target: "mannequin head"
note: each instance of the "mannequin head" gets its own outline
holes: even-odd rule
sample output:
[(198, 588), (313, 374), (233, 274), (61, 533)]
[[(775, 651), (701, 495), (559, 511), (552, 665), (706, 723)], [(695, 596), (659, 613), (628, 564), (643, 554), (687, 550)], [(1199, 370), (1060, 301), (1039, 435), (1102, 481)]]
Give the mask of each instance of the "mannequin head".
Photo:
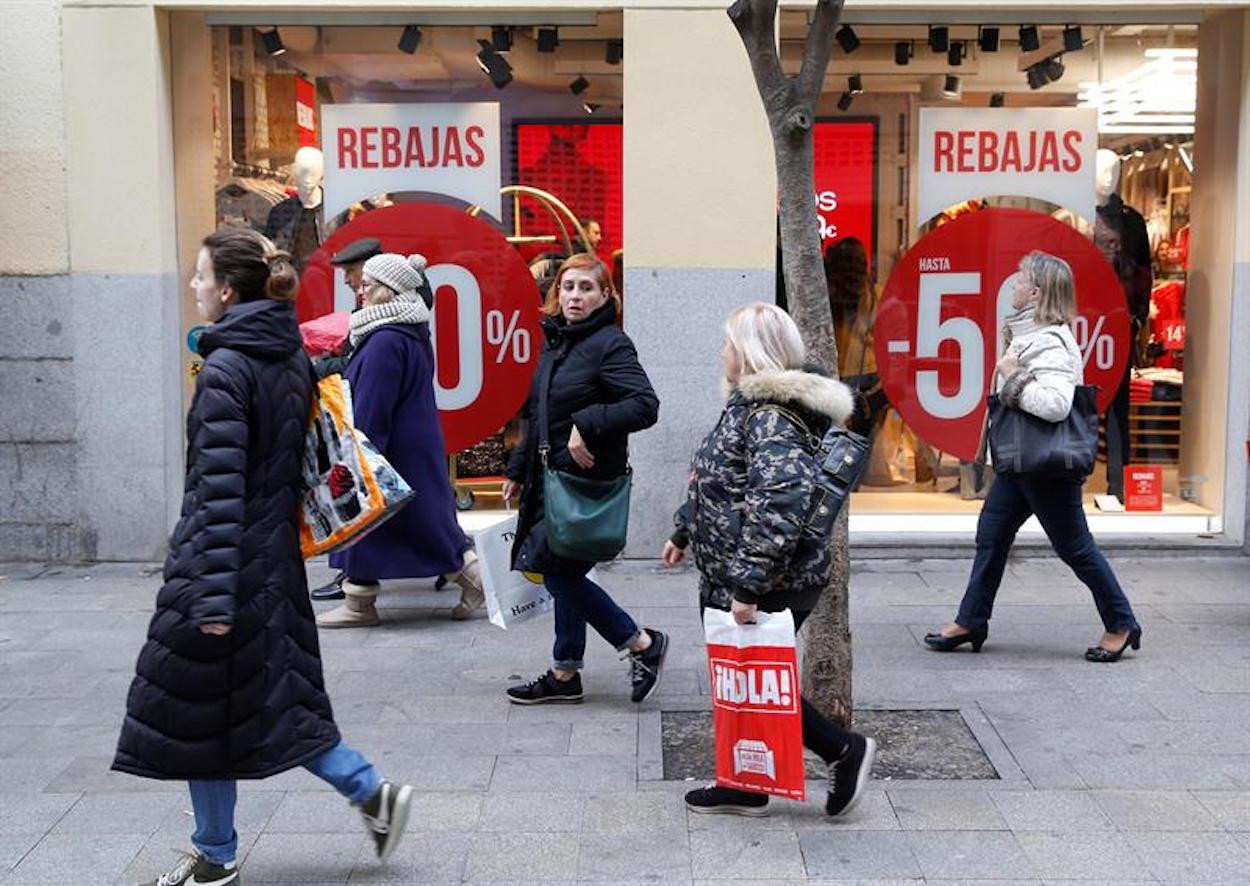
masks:
[(1107, 149), (1098, 149), (1096, 156), (1096, 180), (1095, 187), (1096, 205), (1101, 206), (1106, 204), (1111, 194), (1115, 193), (1118, 187), (1121, 171), (1121, 161), (1119, 157), (1114, 151)]
[(306, 208), (311, 209), (320, 205), (322, 200), (322, 183), (324, 171), (324, 160), (322, 152), (315, 147), (303, 146), (296, 152), (292, 165), (292, 174), (301, 204)]

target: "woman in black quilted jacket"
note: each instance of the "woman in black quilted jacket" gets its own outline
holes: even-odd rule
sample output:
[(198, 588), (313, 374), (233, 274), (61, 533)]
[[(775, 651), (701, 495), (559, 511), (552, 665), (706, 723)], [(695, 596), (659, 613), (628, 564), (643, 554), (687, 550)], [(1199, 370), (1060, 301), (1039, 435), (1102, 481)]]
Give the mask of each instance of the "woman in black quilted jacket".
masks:
[[(758, 302), (737, 310), (728, 318), (723, 356), (729, 396), (718, 422), (699, 447), (692, 462), (686, 500), (675, 516), (676, 530), (661, 554), (665, 566), (677, 565), (690, 549), (700, 574), (700, 605), (731, 612), (737, 624), (755, 623), (757, 612), (792, 611), (796, 631), (810, 614), (831, 579), (832, 555), (828, 540), (808, 540), (799, 533), (811, 503), (818, 468), (809, 454), (832, 425), (845, 425), (855, 405), (848, 387), (804, 366), (805, 349), (796, 323), (777, 306)], [(862, 795), (874, 760), (875, 740), (841, 729), (802, 698), (801, 707), (803, 741), (828, 764), (829, 786), (825, 812), (836, 817), (849, 811)], [(766, 816), (769, 799), (763, 794), (713, 785), (686, 793), (686, 806), (691, 812)]]
[(325, 690), (314, 617), (308, 597), (296, 517), (301, 488), (301, 464), (314, 387), (311, 365), (303, 350), (293, 304), (299, 281), (288, 256), (251, 229), (224, 229), (204, 239), (191, 284), (202, 317), (212, 324), (199, 341), (203, 362), (187, 421), (187, 471), (181, 515), (171, 537), (162, 586), (129, 693), (114, 769), (149, 778), (188, 780), (195, 817), (194, 849), (152, 886), (238, 886), (234, 816), (238, 779), (261, 779), (300, 765), (332, 784), (360, 810), (380, 858), (390, 856), (403, 832), (412, 789), (385, 781), (360, 753), (342, 744)]

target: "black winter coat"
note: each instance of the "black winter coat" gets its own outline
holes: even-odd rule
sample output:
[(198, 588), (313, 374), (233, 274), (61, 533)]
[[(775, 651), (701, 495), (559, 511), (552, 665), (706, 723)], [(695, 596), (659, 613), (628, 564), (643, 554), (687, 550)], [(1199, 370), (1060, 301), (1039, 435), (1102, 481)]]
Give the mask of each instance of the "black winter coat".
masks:
[[(338, 744), (339, 736), (324, 687), (317, 635), (300, 548), (296, 514), (301, 488), (301, 459), (312, 399), (312, 370), (302, 347), (293, 304), (267, 300), (235, 305), (199, 339), (204, 360), (187, 420), (187, 471), (181, 516), (171, 537), (161, 590), (129, 694), (114, 769), (141, 776), (166, 779), (256, 779), (302, 764)], [(201, 624), (228, 623), (233, 629), (225, 636), (204, 635)]]
[(855, 405), (846, 385), (811, 371), (761, 371), (743, 377), (732, 390), (717, 424), (702, 442), (693, 459), (685, 504), (677, 511), (672, 542), (683, 550), (690, 546), (700, 573), (700, 593), (702, 605), (727, 610), (733, 598), (771, 613), (789, 608), (796, 613), (811, 611), (830, 580), (832, 563), (830, 542), (803, 539), (799, 531), (810, 507), (818, 466), (810, 455), (831, 424), (844, 425)]
[[(522, 485), (517, 534), (512, 551), (514, 568), (545, 573), (584, 575), (594, 564), (557, 557), (546, 546), (543, 522), (543, 468), (539, 452), (538, 414), (540, 385), (550, 372), (548, 465), (572, 474), (603, 480), (619, 478), (628, 468), (628, 434), (653, 426), (658, 418), (659, 401), (640, 363), (633, 342), (615, 323), (615, 305), (610, 302), (579, 323), (569, 324), (560, 317), (543, 320), (545, 342), (524, 411), (527, 422), (523, 439), (510, 456), (506, 476)], [(585, 471), (574, 462), (566, 447), (575, 424), (596, 461), (593, 468)]]

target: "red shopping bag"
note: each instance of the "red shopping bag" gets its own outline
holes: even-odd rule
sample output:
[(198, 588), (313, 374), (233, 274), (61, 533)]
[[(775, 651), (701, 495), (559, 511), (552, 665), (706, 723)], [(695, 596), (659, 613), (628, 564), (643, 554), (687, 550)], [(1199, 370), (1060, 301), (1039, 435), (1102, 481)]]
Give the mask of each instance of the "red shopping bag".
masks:
[(793, 619), (789, 609), (779, 613), (757, 613), (757, 624), (737, 625), (730, 613), (709, 609), (703, 614), (714, 709), (717, 785), (770, 794), (798, 801), (806, 799), (798, 673)]

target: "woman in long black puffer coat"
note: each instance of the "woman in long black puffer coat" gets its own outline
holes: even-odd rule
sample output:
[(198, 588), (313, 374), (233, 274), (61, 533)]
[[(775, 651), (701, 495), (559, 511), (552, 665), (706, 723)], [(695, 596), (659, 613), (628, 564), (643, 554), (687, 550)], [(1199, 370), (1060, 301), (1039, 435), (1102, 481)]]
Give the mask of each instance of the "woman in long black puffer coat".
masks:
[[(663, 632), (641, 627), (587, 574), (595, 563), (556, 556), (547, 546), (543, 492), (544, 466), (596, 480), (614, 480), (628, 471), (628, 435), (656, 424), (659, 402), (629, 337), (616, 325), (618, 306), (607, 267), (594, 255), (580, 254), (568, 258), (560, 267), (543, 309), (545, 342), (524, 414), (528, 417), (525, 436), (509, 459), (503, 493), (507, 500), (521, 493), (517, 532), (513, 548), (513, 569), (542, 574), (555, 603), (555, 638), (552, 667), (530, 683), (507, 689), (508, 700), (516, 704), (582, 702), (581, 674), (588, 624), (619, 651), (630, 655), (631, 700), (641, 702), (655, 690), (669, 641)], [(548, 386), (548, 454), (540, 453), (539, 402), (543, 387)]]
[(390, 855), (403, 832), (412, 789), (384, 781), (364, 756), (342, 743), (324, 687), (317, 634), (307, 590), (296, 515), (302, 487), (301, 464), (314, 387), (312, 368), (303, 350), (293, 304), (299, 281), (288, 257), (251, 229), (224, 229), (204, 239), (191, 285), (202, 317), (213, 324), (199, 340), (204, 361), (187, 421), (187, 472), (181, 516), (173, 532), (155, 612), (137, 666), (113, 768), (145, 778), (188, 780), (195, 817), (194, 848), (153, 886), (205, 883), (235, 886), (237, 838), (233, 823), (237, 779), (261, 779), (301, 765), (330, 783), (359, 808), (381, 859)]

